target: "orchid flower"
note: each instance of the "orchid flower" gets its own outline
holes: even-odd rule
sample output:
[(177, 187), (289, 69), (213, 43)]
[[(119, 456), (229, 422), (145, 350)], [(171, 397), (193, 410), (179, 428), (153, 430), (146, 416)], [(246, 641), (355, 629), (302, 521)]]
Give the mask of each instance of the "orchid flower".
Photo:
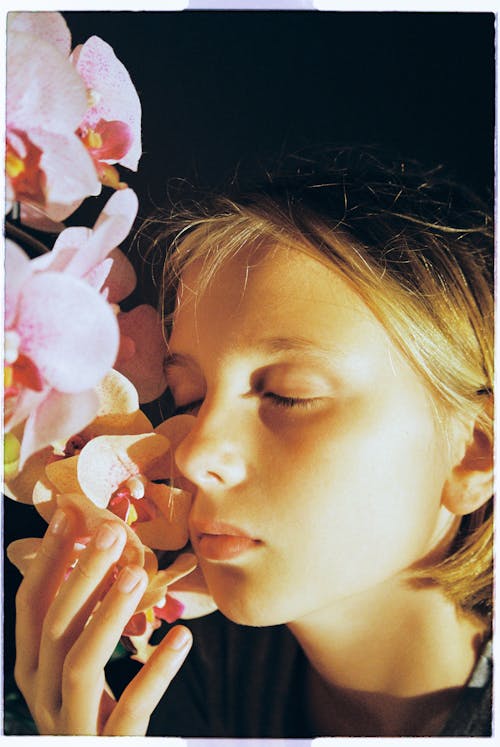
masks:
[[(33, 492), (36, 484), (47, 480), (45, 470), (49, 463), (73, 456), (78, 453), (88, 441), (97, 436), (108, 434), (134, 434), (152, 432), (154, 427), (144, 413), (140, 410), (137, 392), (132, 383), (113, 368), (95, 388), (99, 403), (95, 418), (78, 432), (71, 435), (67, 440), (57, 441), (31, 455), (20, 470), (16, 468), (16, 451), (15, 444), (22, 441), (24, 424), (17, 426), (7, 435), (7, 439), (6, 448), (11, 450), (7, 463), (12, 465), (11, 469), (6, 469), (4, 473), (5, 484), (4, 491), (7, 496), (16, 501), (28, 504), (33, 504)], [(51, 509), (43, 514), (48, 518), (53, 513)]]
[[(136, 274), (131, 263), (117, 246), (124, 240), (130, 231), (138, 209), (138, 198), (132, 190), (125, 189), (113, 194), (107, 202), (93, 228), (75, 227), (67, 228), (60, 233), (51, 251), (31, 261), (32, 269), (39, 271), (55, 271), (81, 278), (102, 294), (117, 311), (116, 305), (134, 290), (136, 283)], [(120, 344), (114, 366), (131, 380), (138, 390), (140, 402), (149, 402), (159, 397), (167, 387), (163, 365), (166, 349), (161, 320), (155, 309), (149, 305), (143, 304), (128, 312), (119, 312), (117, 318), (120, 331)]]
[(23, 435), (19, 454), (20, 466), (32, 454), (55, 441), (78, 431), (93, 419), (98, 409), (98, 399), (94, 388), (112, 367), (117, 355), (119, 342), (119, 329), (113, 310), (100, 293), (79, 277), (53, 270), (37, 271), (36, 260), (30, 261), (15, 243), (7, 240), (5, 269), (7, 280), (5, 298), (5, 428), (8, 433), (24, 422)]
[(94, 161), (102, 183), (119, 189), (124, 186), (120, 181), (118, 173), (110, 164), (119, 163), (129, 169), (136, 171), (141, 152), (141, 105), (135, 88), (125, 67), (116, 57), (112, 48), (99, 37), (93, 36), (82, 45), (75, 48), (71, 59), (76, 69), (85, 83), (90, 106), (80, 124), (78, 131), (83, 142)]
[(22, 203), (21, 213), (23, 222), (41, 230), (61, 231), (61, 222), (72, 213), (87, 196), (100, 194), (102, 184), (118, 189), (126, 187), (112, 164), (117, 163), (136, 171), (141, 152), (141, 106), (138, 96), (127, 71), (107, 43), (94, 36), (71, 53), (71, 35), (61, 14), (54, 12), (15, 12), (9, 14), (7, 52), (7, 210), (15, 200)]
[[(135, 657), (142, 661), (150, 653), (149, 638), (162, 619), (172, 622), (179, 617), (192, 617), (207, 614), (216, 608), (199, 573), (194, 573), (197, 559), (190, 553), (182, 553), (169, 568), (158, 570), (156, 555), (150, 549), (171, 550), (184, 548), (188, 540), (187, 520), (192, 496), (186, 491), (163, 484), (174, 472), (172, 453), (191, 426), (194, 418), (184, 414), (162, 424), (160, 432), (150, 432), (132, 435), (96, 436), (86, 443), (77, 454), (46, 462), (44, 475), (35, 483), (32, 500), (40, 513), (48, 522), (58, 506), (69, 508), (78, 519), (79, 546), (75, 550), (75, 563), (81, 547), (101, 522), (111, 519), (122, 522), (127, 534), (127, 545), (117, 567), (133, 562), (143, 566), (148, 573), (149, 583), (136, 611), (122, 634), (130, 638), (136, 652)], [(23, 573), (33, 559), (40, 541), (32, 538), (18, 541), (9, 546), (9, 557)]]
[[(68, 40), (63, 29), (64, 21), (55, 20), (54, 14), (37, 13), (9, 14), (7, 42), (6, 110), (6, 153), (7, 197), (42, 210), (55, 220), (62, 220), (74, 210), (74, 206), (90, 195), (98, 195), (101, 187), (93, 160), (76, 132), (88, 109), (86, 85), (67, 57)], [(38, 23), (41, 29), (35, 32)]]

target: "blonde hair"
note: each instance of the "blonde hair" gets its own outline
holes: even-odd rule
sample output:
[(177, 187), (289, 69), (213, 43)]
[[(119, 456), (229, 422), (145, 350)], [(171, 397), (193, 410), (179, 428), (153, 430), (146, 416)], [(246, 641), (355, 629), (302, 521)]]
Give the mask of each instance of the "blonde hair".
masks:
[[(168, 245), (163, 274), (163, 296), (171, 305), (181, 273), (195, 260), (202, 260), (201, 282), (208, 284), (221, 266), (239, 251), (282, 244), (321, 257), (350, 283), (386, 328), (390, 336), (427, 383), (442, 414), (451, 413), (467, 421), (475, 418), (481, 431), (492, 441), (493, 424), (490, 403), (493, 384), (493, 362), (492, 225), (485, 209), (474, 195), (441, 177), (441, 169), (425, 172), (413, 161), (381, 160), (377, 152), (347, 149), (322, 152), (320, 166), (315, 158), (300, 156), (289, 170), (246, 194), (213, 198), (200, 207), (177, 209), (152, 243)], [(472, 514), (464, 516), (454, 542), (445, 559), (419, 573), (421, 577), (439, 584), (462, 609), (487, 615), (491, 610), (493, 524), (492, 501)]]

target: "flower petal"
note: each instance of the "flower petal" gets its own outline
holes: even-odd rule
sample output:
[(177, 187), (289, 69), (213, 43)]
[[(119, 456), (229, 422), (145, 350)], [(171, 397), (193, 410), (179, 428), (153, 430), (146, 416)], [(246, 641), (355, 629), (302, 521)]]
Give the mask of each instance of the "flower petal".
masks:
[(111, 370), (104, 378), (96, 388), (100, 404), (96, 418), (84, 429), (80, 432), (85, 441), (89, 441), (97, 436), (108, 435), (130, 435), (150, 433), (153, 429), (151, 422), (139, 408), (137, 393), (132, 383), (117, 371)]
[(58, 493), (80, 493), (82, 490), (77, 477), (77, 465), (79, 457), (76, 455), (71, 457), (62, 458), (46, 464), (46, 475), (55, 488)]
[(131, 294), (135, 288), (137, 283), (137, 278), (135, 270), (131, 262), (120, 249), (116, 248), (109, 253), (108, 258), (113, 260), (110, 272), (104, 285), (108, 292), (108, 299), (109, 303), (117, 303)]
[(169, 586), (173, 584), (189, 574), (196, 568), (197, 564), (196, 557), (191, 553), (181, 553), (167, 569), (157, 571), (151, 578), (147, 588), (137, 607), (138, 611), (146, 609), (155, 605), (163, 599)]
[(126, 156), (133, 144), (133, 136), (130, 127), (125, 122), (100, 120), (95, 127), (95, 131), (100, 137), (102, 143), (101, 147), (89, 149), (93, 157), (101, 161), (105, 161), (108, 163), (116, 163)]
[(32, 267), (38, 271), (54, 271), (61, 272), (66, 271), (70, 274), (77, 274), (71, 271), (71, 263), (76, 253), (85, 247), (92, 234), (92, 229), (85, 227), (73, 226), (64, 229), (57, 238), (51, 251), (32, 260)]
[(62, 15), (58, 12), (45, 12), (10, 12), (7, 17), (7, 24), (8, 34), (15, 32), (27, 33), (44, 41), (57, 48), (65, 57), (69, 57), (71, 49), (71, 35), (67, 25)]
[(108, 521), (120, 522), (127, 534), (127, 540), (126, 545), (117, 564), (121, 566), (132, 564), (136, 564), (143, 567), (145, 558), (145, 548), (131, 529), (108, 510), (99, 508), (86, 497), (80, 494), (62, 494), (57, 496), (57, 505), (64, 509), (69, 509), (75, 518), (77, 535), (82, 536), (92, 536), (103, 522)]
[[(138, 202), (136, 194), (131, 189), (125, 189), (113, 194), (106, 204), (94, 226), (93, 230), (88, 232), (85, 243), (79, 243), (79, 251), (74, 253), (69, 269), (74, 276), (84, 277), (106, 258), (114, 248), (126, 238), (132, 226), (137, 212)], [(65, 232), (62, 233), (55, 245), (66, 243), (66, 238), (62, 238)], [(77, 235), (73, 232), (70, 236), (70, 240)]]
[(153, 501), (161, 513), (156, 517), (148, 521), (135, 522), (132, 527), (141, 540), (145, 545), (158, 550), (171, 550), (180, 549), (185, 546), (189, 539), (188, 522), (188, 515), (191, 507), (192, 499), (191, 494), (185, 491), (163, 485), (148, 483), (146, 492), (147, 498)]
[(33, 266), (26, 254), (17, 244), (6, 238), (5, 245), (5, 278), (6, 276), (5, 291), (4, 320), (5, 328), (8, 329), (14, 324), (20, 292), (33, 272)]
[(85, 114), (88, 105), (85, 85), (68, 58), (50, 43), (29, 34), (12, 31), (8, 33), (7, 46), (6, 106), (7, 127), (29, 133), (34, 128), (39, 128), (48, 132), (70, 134), (75, 132)]
[(136, 90), (124, 65), (117, 59), (111, 46), (96, 36), (92, 36), (81, 46), (75, 48), (72, 56), (73, 62), (86, 84), (87, 88), (96, 93), (96, 103), (85, 114), (82, 125), (92, 128), (101, 120), (125, 122), (132, 132), (132, 145), (127, 155), (119, 160), (121, 164), (135, 171), (141, 154), (141, 106)]
[(78, 469), (78, 480), (84, 492), (95, 505), (102, 507), (107, 506), (112, 495), (122, 483), (132, 476), (140, 474), (150, 474), (151, 470), (156, 471), (158, 461), (163, 461), (169, 450), (169, 443), (165, 438), (154, 433), (148, 433), (137, 435), (100, 436), (93, 439), (83, 448), (79, 456)]
[(121, 335), (132, 339), (135, 346), (135, 353), (133, 357), (123, 360), (119, 356), (114, 367), (120, 371), (132, 381), (138, 390), (140, 403), (154, 401), (165, 391), (167, 384), (164, 368), (164, 362), (167, 351), (161, 319), (157, 311), (151, 306), (144, 304), (133, 309), (129, 312), (123, 312), (118, 315), (118, 319)]
[(132, 189), (124, 189), (112, 194), (100, 214), (94, 226), (94, 231), (104, 226), (111, 226), (108, 232), (109, 238), (107, 241), (110, 248), (118, 246), (127, 236), (131, 228), (136, 216), (138, 208), (138, 197)]
[(20, 298), (16, 329), (21, 338), (21, 351), (35, 363), (45, 379), (52, 387), (62, 392), (75, 393), (95, 386), (113, 365), (118, 349), (118, 330), (115, 317), (110, 307), (97, 292), (80, 279), (58, 273), (47, 272), (35, 275), (26, 283)]
[(21, 469), (28, 457), (56, 441), (66, 440), (79, 431), (93, 419), (98, 408), (98, 398), (94, 390), (89, 390), (75, 394), (69, 394), (52, 390), (40, 405), (26, 420), (21, 448), (20, 463)]
[[(74, 133), (54, 132), (33, 126), (28, 133), (32, 142), (42, 150), (40, 166), (46, 177), (46, 198), (47, 204), (43, 206), (47, 214), (54, 220), (64, 220), (62, 216), (57, 212), (57, 205), (71, 205), (73, 210), (73, 204), (91, 195), (100, 195), (101, 185), (93, 161), (78, 137)], [(55, 207), (51, 210), (52, 202)]]
[[(33, 492), (37, 481), (45, 479), (45, 466), (49, 457), (52, 455), (52, 449), (47, 447), (30, 456), (25, 462), (22, 468), (15, 477), (5, 480), (4, 491), (7, 496), (13, 500), (28, 504), (33, 503)], [(22, 429), (18, 435), (20, 442), (22, 438)]]

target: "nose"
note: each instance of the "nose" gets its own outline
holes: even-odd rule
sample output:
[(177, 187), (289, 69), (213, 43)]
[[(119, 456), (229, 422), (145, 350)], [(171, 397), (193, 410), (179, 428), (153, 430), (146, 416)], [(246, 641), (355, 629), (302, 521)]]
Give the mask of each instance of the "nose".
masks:
[(191, 430), (177, 448), (175, 454), (175, 461), (182, 474), (191, 482), (203, 489), (225, 489), (235, 487), (246, 480), (248, 471), (247, 456), (243, 436), (243, 423), (235, 415), (235, 411), (221, 403), (217, 406), (205, 400), (197, 415), (196, 420)]

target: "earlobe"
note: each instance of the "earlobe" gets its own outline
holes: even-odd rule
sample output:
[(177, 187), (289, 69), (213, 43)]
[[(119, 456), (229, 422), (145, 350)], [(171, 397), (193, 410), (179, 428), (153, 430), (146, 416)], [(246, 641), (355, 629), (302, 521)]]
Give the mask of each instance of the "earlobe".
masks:
[(460, 462), (454, 466), (444, 486), (442, 496), (442, 504), (452, 513), (460, 516), (472, 513), (478, 509), (490, 499), (493, 493), (493, 445), (490, 438), (477, 424), (473, 431), (471, 439), (465, 448), (465, 452)]

